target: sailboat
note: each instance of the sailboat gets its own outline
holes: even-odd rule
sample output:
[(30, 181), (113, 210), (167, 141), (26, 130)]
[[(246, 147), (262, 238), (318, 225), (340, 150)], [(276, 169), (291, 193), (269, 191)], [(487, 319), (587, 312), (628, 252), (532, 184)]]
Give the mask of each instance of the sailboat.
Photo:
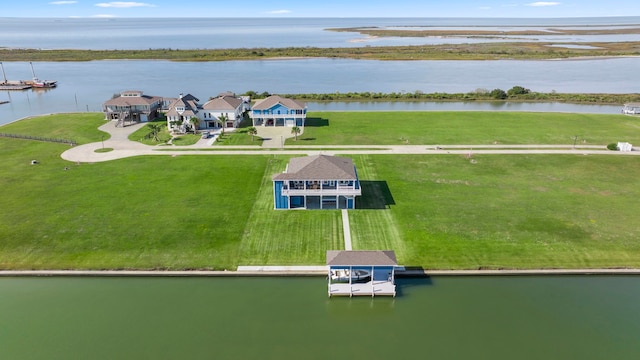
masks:
[(57, 86), (57, 81), (53, 80), (40, 80), (36, 75), (33, 68), (32, 62), (30, 62), (31, 69), (33, 77), (32, 86), (35, 88), (53, 88)]
[(7, 80), (6, 76), (2, 62), (0, 62), (0, 69), (2, 70), (3, 78), (3, 82), (0, 82), (0, 90), (24, 90), (28, 89), (32, 87), (31, 85), (27, 84), (23, 81), (11, 81)]

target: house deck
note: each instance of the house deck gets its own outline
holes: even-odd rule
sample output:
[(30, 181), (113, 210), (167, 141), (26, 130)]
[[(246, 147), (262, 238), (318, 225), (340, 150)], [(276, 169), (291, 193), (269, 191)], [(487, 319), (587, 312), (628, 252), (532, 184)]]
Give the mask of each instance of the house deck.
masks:
[(396, 294), (395, 284), (391, 281), (386, 281), (376, 280), (363, 283), (330, 283), (328, 287), (328, 296), (370, 296), (372, 297), (381, 295), (388, 296), (395, 296)]

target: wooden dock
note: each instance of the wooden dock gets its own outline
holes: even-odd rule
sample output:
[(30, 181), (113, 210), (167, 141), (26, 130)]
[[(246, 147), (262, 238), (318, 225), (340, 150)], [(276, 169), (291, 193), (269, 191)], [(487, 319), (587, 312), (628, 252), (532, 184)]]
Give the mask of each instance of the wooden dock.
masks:
[(363, 283), (333, 283), (329, 284), (329, 291), (328, 296), (347, 296), (351, 297), (356, 296), (370, 296), (372, 297), (381, 295), (386, 296), (396, 296), (396, 287), (393, 281), (384, 281), (376, 280)]
[(5, 83), (0, 83), (0, 90), (26, 90), (32, 88), (32, 85), (27, 84), (23, 82), (17, 82), (15, 83), (11, 82), (7, 82)]

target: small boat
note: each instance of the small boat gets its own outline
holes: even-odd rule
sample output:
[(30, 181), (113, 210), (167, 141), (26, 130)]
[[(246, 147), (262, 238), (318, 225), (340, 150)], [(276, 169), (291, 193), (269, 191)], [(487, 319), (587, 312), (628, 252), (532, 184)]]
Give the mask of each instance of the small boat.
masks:
[(40, 80), (36, 75), (33, 68), (32, 62), (30, 62), (33, 78), (31, 84), (33, 88), (53, 88), (57, 86), (57, 81), (53, 80)]
[(366, 281), (370, 280), (371, 276), (371, 272), (366, 270), (359, 270), (361, 269), (351, 271), (347, 269), (342, 270), (341, 268), (337, 270), (331, 270), (331, 280), (335, 282), (355, 282)]

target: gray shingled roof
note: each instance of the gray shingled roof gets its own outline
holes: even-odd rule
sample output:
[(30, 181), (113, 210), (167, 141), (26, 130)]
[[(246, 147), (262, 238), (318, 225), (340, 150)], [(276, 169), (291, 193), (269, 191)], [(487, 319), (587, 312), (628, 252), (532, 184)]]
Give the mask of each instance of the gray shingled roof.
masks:
[(294, 158), (290, 160), (287, 168), (287, 172), (274, 175), (272, 180), (316, 180), (320, 181), (325, 180), (356, 180), (357, 176), (353, 162), (350, 158), (324, 155), (311, 156)]
[(395, 252), (391, 250), (380, 251), (378, 250), (355, 251), (328, 250), (326, 254), (326, 264), (332, 266), (397, 266), (397, 262)]
[[(172, 102), (169, 106), (169, 110), (167, 111), (166, 116), (194, 116), (198, 111), (198, 102), (197, 104), (198, 99), (188, 93), (187, 95), (181, 97)], [(183, 107), (186, 109), (181, 114), (176, 111), (176, 107)]]
[(103, 106), (129, 106), (146, 105), (150, 105), (154, 103), (162, 100), (162, 97), (145, 95), (137, 97), (131, 96), (119, 96), (111, 99), (105, 102)]
[(256, 102), (252, 108), (252, 109), (257, 110), (266, 110), (274, 106), (279, 103), (285, 106), (290, 109), (295, 109), (300, 110), (305, 109), (306, 105), (305, 103), (292, 99), (288, 98), (284, 98), (277, 95), (272, 95), (264, 99)]
[(242, 104), (242, 100), (232, 96), (220, 96), (209, 101), (202, 106), (203, 109), (210, 110), (234, 110), (238, 108)]

